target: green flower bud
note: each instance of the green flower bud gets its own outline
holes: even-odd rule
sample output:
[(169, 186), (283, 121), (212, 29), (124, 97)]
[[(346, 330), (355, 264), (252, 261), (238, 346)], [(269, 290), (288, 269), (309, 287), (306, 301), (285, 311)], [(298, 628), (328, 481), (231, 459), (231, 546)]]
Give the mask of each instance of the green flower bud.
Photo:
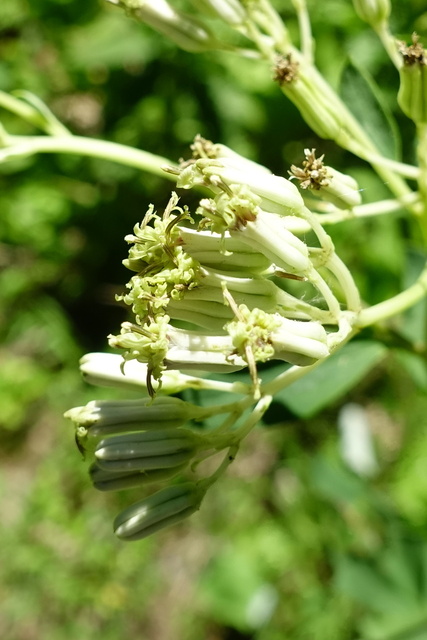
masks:
[(191, 420), (200, 419), (203, 415), (203, 409), (179, 399), (180, 398), (164, 397), (157, 397), (151, 401), (143, 400), (103, 401), (92, 401), (82, 407), (76, 407), (66, 412), (65, 417), (72, 420), (78, 428), (83, 427), (86, 431), (88, 437), (98, 438), (113, 434), (118, 434), (137, 431), (164, 430), (178, 427)]
[(356, 181), (349, 176), (341, 173), (331, 167), (325, 166), (323, 162), (324, 154), (316, 159), (315, 150), (304, 149), (305, 159), (302, 164), (302, 168), (292, 165), (289, 173), (291, 177), (299, 180), (301, 190), (310, 189), (321, 198), (333, 204), (338, 208), (347, 209), (359, 205), (361, 201), (360, 189)]
[(181, 465), (175, 467), (163, 469), (150, 469), (142, 471), (125, 471), (121, 472), (115, 471), (107, 471), (95, 463), (91, 465), (89, 472), (92, 482), (95, 488), (101, 491), (118, 491), (137, 487), (152, 483), (162, 482), (171, 479), (186, 469), (188, 463), (186, 462)]
[(192, 52), (200, 52), (224, 47), (212, 35), (205, 24), (189, 15), (177, 10), (165, 0), (106, 0), (111, 3), (124, 8), (131, 17), (150, 26), (170, 39), (183, 49)]
[(397, 98), (400, 107), (407, 117), (411, 119), (417, 124), (427, 123), (427, 52), (418, 41), (418, 36), (413, 34), (412, 41), (412, 45), (406, 47), (405, 43), (400, 43), (400, 49), (403, 59), (403, 65), (399, 68), (400, 80), (400, 86)]
[(387, 20), (391, 12), (390, 0), (353, 0), (353, 4), (356, 12), (360, 19), (375, 27), (380, 25)]
[(115, 472), (140, 471), (151, 469), (162, 469), (176, 467), (191, 460), (202, 443), (202, 437), (188, 430), (180, 429), (163, 429), (163, 430), (139, 432), (109, 437), (99, 442), (95, 450), (95, 456), (99, 466), (107, 471)]
[(114, 522), (114, 530), (117, 536), (127, 542), (144, 538), (161, 529), (181, 521), (199, 509), (204, 493), (193, 483), (182, 483), (164, 489), (132, 505), (117, 516)]
[(333, 140), (344, 146), (348, 141), (349, 132), (348, 125), (348, 114), (344, 112), (341, 104), (334, 93), (318, 71), (295, 52), (277, 59), (274, 78), (279, 84), (283, 93), (294, 103), (304, 120), (319, 137)]

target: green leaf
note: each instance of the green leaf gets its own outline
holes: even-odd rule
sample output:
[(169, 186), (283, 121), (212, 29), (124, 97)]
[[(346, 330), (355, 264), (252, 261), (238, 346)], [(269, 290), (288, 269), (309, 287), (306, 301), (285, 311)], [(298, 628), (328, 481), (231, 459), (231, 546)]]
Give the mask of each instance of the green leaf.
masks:
[(369, 72), (358, 65), (352, 60), (344, 71), (341, 82), (341, 94), (345, 103), (362, 126), (369, 137), (380, 152), (388, 157), (397, 159), (400, 157), (401, 143), (398, 126), (385, 100), (382, 92)]
[[(424, 351), (426, 347), (427, 321), (427, 299), (425, 296), (416, 304), (403, 313), (396, 322), (398, 332), (414, 346), (415, 350), (420, 351)], [(414, 284), (424, 268), (426, 261), (426, 253), (415, 249), (407, 251), (407, 261), (402, 284), (404, 290)]]
[(427, 391), (427, 364), (423, 356), (401, 349), (394, 349), (392, 352), (395, 359), (399, 366), (403, 367), (417, 387), (423, 391)]
[(280, 400), (298, 416), (305, 418), (311, 417), (329, 405), (337, 401), (357, 384), (385, 357), (388, 349), (380, 343), (369, 341), (355, 341), (346, 345), (338, 352), (329, 358), (317, 368), (287, 388), (283, 390), (276, 396), (276, 400)]
[(259, 563), (259, 559), (249, 550), (240, 549), (236, 546), (225, 550), (208, 566), (201, 584), (201, 595), (210, 610), (212, 616), (218, 621), (234, 627), (242, 631), (254, 630), (264, 625), (270, 618), (277, 604), (277, 593), (273, 586), (262, 577), (262, 568)]

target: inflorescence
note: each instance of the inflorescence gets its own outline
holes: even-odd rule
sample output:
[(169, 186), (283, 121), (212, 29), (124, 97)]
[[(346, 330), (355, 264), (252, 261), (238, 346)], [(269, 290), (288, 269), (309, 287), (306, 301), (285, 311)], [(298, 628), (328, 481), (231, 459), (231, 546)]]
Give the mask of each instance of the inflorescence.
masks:
[[(206, 491), (232, 461), (244, 436), (258, 423), (272, 399), (259, 371), (259, 364), (276, 360), (284, 362), (284, 371), (314, 366), (351, 334), (352, 320), (360, 309), (359, 295), (348, 271), (336, 254), (334, 244), (303, 199), (304, 189), (312, 187), (315, 193), (336, 205), (349, 208), (359, 202), (355, 181), (323, 165), (323, 156), (316, 159), (314, 150), (306, 151), (302, 169), (292, 166), (290, 174), (301, 181), (302, 192), (289, 180), (231, 151), (198, 136), (192, 145), (193, 157), (176, 168), (166, 167), (180, 189), (204, 189), (205, 194), (192, 214), (174, 192), (161, 215), (150, 206), (142, 222), (125, 238), (130, 246), (125, 265), (133, 274), (124, 293), (117, 298), (129, 306), (133, 319), (123, 323), (119, 334), (109, 336), (109, 345), (122, 351), (122, 358), (109, 354), (90, 354), (82, 360), (82, 371), (90, 382), (142, 389), (144, 397), (135, 400), (97, 401), (69, 410), (66, 415), (75, 423), (78, 445), (93, 458), (89, 473), (96, 489), (117, 490), (167, 481), (166, 487), (130, 507), (115, 520), (115, 534), (126, 540), (135, 540), (186, 517), (198, 509)], [(239, 401), (201, 408), (173, 395), (189, 388), (219, 388), (244, 394)], [(221, 450), (226, 456), (213, 475), (201, 478), (197, 475), (199, 462)], [(251, 383), (236, 385), (215, 380), (211, 374), (233, 372), (248, 368)], [(219, 427), (200, 429), (200, 425), (213, 415), (225, 416)], [(186, 477), (184, 482), (175, 484), (175, 477)]]

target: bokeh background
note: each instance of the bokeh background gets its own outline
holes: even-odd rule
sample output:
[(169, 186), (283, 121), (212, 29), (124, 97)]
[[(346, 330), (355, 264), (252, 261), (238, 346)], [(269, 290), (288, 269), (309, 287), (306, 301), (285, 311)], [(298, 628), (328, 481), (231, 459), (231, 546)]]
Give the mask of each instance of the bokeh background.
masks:
[[(66, 409), (99, 397), (126, 397), (114, 391), (90, 388), (79, 379), (78, 360), (85, 352), (106, 349), (106, 335), (117, 330), (126, 313), (113, 300), (129, 277), (121, 262), (127, 253), (123, 238), (143, 216), (150, 202), (160, 209), (170, 195), (169, 181), (104, 161), (61, 155), (48, 155), (0, 164), (0, 636), (8, 640), (116, 640), (132, 637), (150, 640), (425, 640), (427, 636), (427, 430), (426, 309), (424, 303), (395, 322), (365, 333), (315, 381), (310, 399), (305, 388), (280, 396), (262, 425), (250, 437), (226, 476), (211, 490), (200, 512), (182, 524), (140, 543), (127, 544), (114, 539), (111, 523), (117, 511), (139, 497), (138, 492), (109, 495), (96, 493), (88, 481), (87, 468), (75, 446), (72, 426), (61, 417)], [(303, 149), (315, 147), (338, 169), (348, 169), (360, 182), (366, 202), (387, 196), (387, 188), (361, 162), (313, 135), (271, 79), (271, 71), (262, 64), (215, 52), (194, 57), (102, 2), (59, 0), (2, 0), (0, 7), (0, 90), (28, 90), (40, 97), (75, 134), (98, 137), (134, 146), (175, 160), (189, 155), (188, 146), (196, 133), (223, 143), (285, 175), (291, 163), (301, 161)], [(413, 126), (400, 114), (396, 102), (398, 78), (374, 35), (355, 15), (349, 0), (310, 1), (318, 64), (390, 156), (413, 160)], [(397, 292), (415, 277), (423, 256), (412, 228), (399, 213), (391, 218), (348, 223), (333, 230), (334, 238), (357, 280), (365, 300), (373, 303)], [(342, 405), (358, 403), (370, 423), (379, 471), (369, 478), (354, 472), (342, 461), (337, 423)], [(396, 36), (407, 40), (414, 30), (427, 36), (427, 14), (424, 0), (395, 1), (392, 25)], [(31, 134), (36, 130), (2, 110), (0, 119), (10, 133)], [(295, 35), (298, 27), (289, 1), (275, 2)]]

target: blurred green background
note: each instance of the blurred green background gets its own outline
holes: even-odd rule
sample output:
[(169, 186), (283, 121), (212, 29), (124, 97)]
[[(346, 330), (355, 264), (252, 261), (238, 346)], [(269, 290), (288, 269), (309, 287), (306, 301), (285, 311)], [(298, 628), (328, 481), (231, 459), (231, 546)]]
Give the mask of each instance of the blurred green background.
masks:
[[(181, 525), (140, 543), (126, 544), (114, 539), (111, 523), (117, 511), (139, 497), (137, 492), (109, 495), (96, 493), (89, 483), (86, 466), (75, 447), (72, 428), (62, 417), (64, 410), (96, 398), (125, 395), (87, 387), (80, 380), (77, 361), (85, 352), (105, 349), (107, 333), (116, 332), (126, 313), (113, 300), (129, 277), (120, 261), (127, 255), (123, 237), (142, 219), (150, 201), (161, 209), (169, 197), (170, 185), (166, 180), (100, 160), (48, 155), (0, 164), (0, 637), (9, 640), (115, 640), (132, 637), (148, 640), (425, 640), (427, 636), (427, 430), (426, 309), (424, 303), (387, 326), (366, 332), (346, 353), (347, 357), (313, 383), (312, 404), (307, 411), (305, 387), (279, 397), (262, 426), (253, 433), (226, 476), (209, 493), (200, 512)], [(327, 153), (328, 163), (359, 178), (366, 202), (387, 196), (387, 189), (361, 162), (314, 136), (274, 84), (266, 65), (221, 54), (191, 56), (102, 2), (58, 0), (3, 0), (0, 4), (0, 90), (24, 89), (38, 95), (75, 134), (99, 137), (134, 146), (177, 160), (188, 155), (188, 145), (197, 133), (226, 144), (284, 175), (292, 162), (300, 162), (305, 146)], [(387, 152), (412, 161), (414, 130), (396, 108), (397, 76), (372, 32), (356, 18), (349, 0), (310, 1), (318, 63), (328, 80), (347, 98)], [(416, 277), (423, 254), (409, 224), (398, 214), (392, 217), (346, 224), (332, 231), (340, 253), (351, 267), (366, 301), (375, 302), (395, 293)], [(340, 406), (351, 401), (363, 407), (371, 425), (380, 469), (372, 479), (360, 477), (345, 466), (340, 457), (337, 422)], [(423, 0), (395, 2), (392, 23), (396, 36), (407, 39), (413, 30), (427, 36), (427, 14)], [(36, 131), (2, 110), (1, 121), (10, 133), (30, 134)], [(276, 1), (293, 34), (298, 30), (289, 1)], [(382, 110), (365, 86), (381, 87)], [(335, 389), (323, 385), (329, 375)]]

